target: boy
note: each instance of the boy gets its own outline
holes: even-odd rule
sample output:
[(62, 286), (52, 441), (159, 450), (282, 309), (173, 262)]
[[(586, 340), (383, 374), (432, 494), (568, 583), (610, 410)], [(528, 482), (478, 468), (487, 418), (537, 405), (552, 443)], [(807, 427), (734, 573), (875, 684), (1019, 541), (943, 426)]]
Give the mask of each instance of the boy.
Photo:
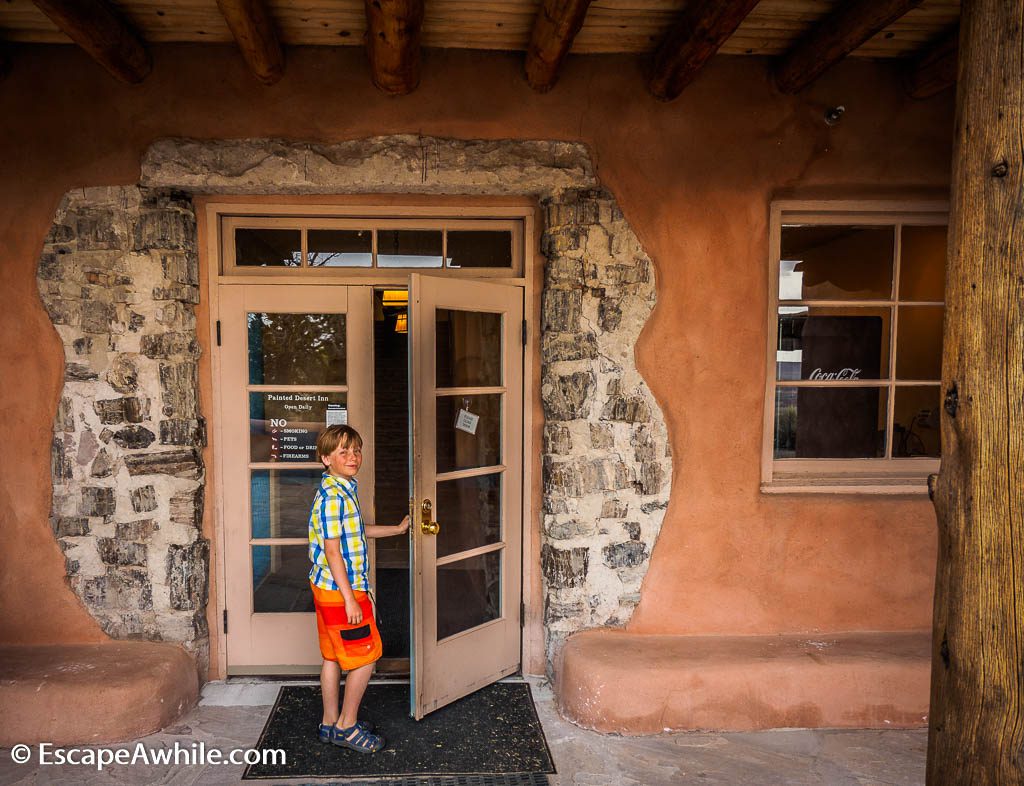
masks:
[[(366, 537), (381, 537), (405, 534), (410, 524), (408, 515), (396, 526), (364, 526), (358, 505), (356, 476), (362, 464), (362, 438), (349, 426), (331, 425), (318, 436), (317, 452), (326, 469), (314, 499), (309, 520), (309, 556), (313, 564), (309, 576), (313, 591), (321, 653), (324, 658), (320, 677), (324, 715), (319, 730), (320, 740), (368, 754), (381, 750), (385, 743), (382, 736), (373, 734), (371, 724), (357, 719), (358, 709), (373, 670), (373, 664), (381, 655), (381, 645), (367, 593), (369, 589)], [(348, 669), (342, 706), (339, 714), (339, 693), (342, 668)]]

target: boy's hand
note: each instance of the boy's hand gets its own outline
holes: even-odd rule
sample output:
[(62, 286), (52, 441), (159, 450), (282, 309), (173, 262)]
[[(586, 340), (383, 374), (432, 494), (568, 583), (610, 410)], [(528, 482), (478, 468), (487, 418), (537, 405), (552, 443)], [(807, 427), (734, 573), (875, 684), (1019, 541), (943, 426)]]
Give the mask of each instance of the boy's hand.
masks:
[(357, 600), (353, 597), (350, 599), (345, 599), (345, 607), (348, 623), (354, 625), (359, 623), (363, 620), (363, 615), (361, 607)]
[(395, 534), (400, 535), (405, 533), (409, 530), (411, 522), (410, 523), (410, 518), (407, 514), (397, 526), (396, 524), (396, 530)]

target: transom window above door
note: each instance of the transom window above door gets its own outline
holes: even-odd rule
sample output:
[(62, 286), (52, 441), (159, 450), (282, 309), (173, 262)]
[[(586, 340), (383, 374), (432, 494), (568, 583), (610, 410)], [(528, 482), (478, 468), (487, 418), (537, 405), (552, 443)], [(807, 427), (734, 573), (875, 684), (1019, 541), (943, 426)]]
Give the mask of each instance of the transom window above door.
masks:
[(376, 270), (463, 271), (474, 276), (522, 276), (523, 226), (521, 220), (485, 218), (479, 219), (407, 219), (241, 216), (222, 216), (221, 221), (224, 275), (358, 275)]
[(941, 449), (939, 423), (946, 251), (946, 214), (934, 207), (856, 205), (844, 210), (842, 204), (772, 205), (771, 337), (762, 487), (765, 491), (863, 491), (897, 493), (925, 490), (927, 474), (937, 471)]

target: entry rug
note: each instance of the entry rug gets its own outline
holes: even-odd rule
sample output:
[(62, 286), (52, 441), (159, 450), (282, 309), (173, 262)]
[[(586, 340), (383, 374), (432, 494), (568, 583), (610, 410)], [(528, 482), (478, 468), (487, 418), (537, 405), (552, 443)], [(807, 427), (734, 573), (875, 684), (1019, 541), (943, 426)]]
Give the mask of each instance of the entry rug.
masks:
[[(409, 717), (409, 684), (380, 683), (368, 686), (359, 717), (372, 722), (387, 741), (386, 749), (370, 756), (318, 741), (317, 728), (323, 714), (319, 686), (283, 686), (256, 748), (261, 749), (284, 749), (288, 757), (284, 765), (257, 764), (247, 767), (243, 779), (288, 778), (351, 778), (417, 776), (543, 774), (556, 772), (527, 683), (495, 683), (439, 710), (416, 722)], [(505, 783), (508, 779), (495, 779), (495, 783)]]

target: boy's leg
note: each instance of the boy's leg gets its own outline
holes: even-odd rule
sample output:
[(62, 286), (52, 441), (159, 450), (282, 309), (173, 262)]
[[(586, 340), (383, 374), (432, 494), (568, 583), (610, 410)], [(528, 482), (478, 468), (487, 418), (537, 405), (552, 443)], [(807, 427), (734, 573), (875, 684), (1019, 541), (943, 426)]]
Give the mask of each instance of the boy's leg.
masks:
[(337, 661), (328, 660), (324, 658), (320, 678), (323, 707), (323, 716), (322, 723), (326, 725), (334, 725), (339, 717), (339, 701), (341, 670)]
[(359, 707), (375, 665), (371, 663), (348, 672), (345, 681), (344, 695), (341, 710), (341, 714), (336, 725), (340, 728), (346, 729), (356, 725)]

